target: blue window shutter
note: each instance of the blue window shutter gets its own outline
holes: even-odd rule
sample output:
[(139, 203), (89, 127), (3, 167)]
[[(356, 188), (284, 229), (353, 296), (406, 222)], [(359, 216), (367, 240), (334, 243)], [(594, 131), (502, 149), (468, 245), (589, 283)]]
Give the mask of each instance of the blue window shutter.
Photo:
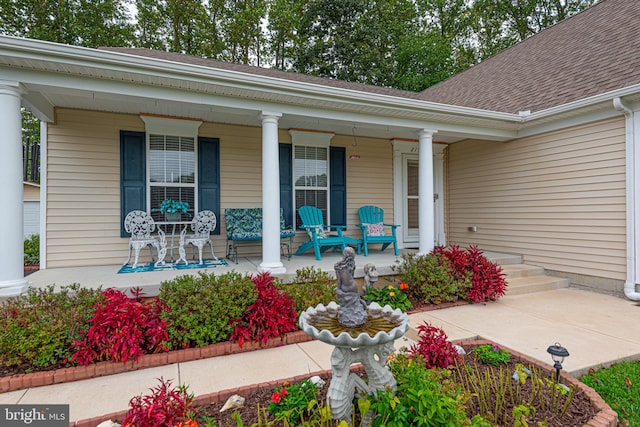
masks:
[(146, 210), (146, 140), (144, 132), (124, 131), (120, 131), (120, 158), (121, 188), (120, 192), (121, 200), (121, 237), (128, 237), (131, 235), (125, 232), (124, 227), (124, 219), (129, 212), (133, 210)]
[(292, 144), (281, 144), (279, 146), (280, 187), (280, 205), (282, 209), (286, 227), (294, 227), (293, 206), (293, 192), (292, 161)]
[(219, 149), (219, 138), (199, 137), (198, 140), (198, 211), (209, 210), (213, 211), (217, 219), (216, 227), (211, 234), (220, 234), (220, 224), (221, 220), (220, 203), (220, 172)]
[(347, 225), (346, 204), (346, 151), (344, 147), (330, 147), (330, 225)]

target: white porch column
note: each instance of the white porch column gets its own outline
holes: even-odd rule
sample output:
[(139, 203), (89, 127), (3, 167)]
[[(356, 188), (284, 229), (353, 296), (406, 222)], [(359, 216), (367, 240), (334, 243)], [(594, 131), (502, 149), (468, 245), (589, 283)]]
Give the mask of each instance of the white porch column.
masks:
[(444, 150), (447, 146), (445, 144), (437, 143), (432, 145), (434, 153), (433, 165), (434, 171), (434, 186), (435, 190), (434, 199), (434, 207), (435, 211), (434, 215), (435, 245), (446, 245), (446, 238), (444, 230)]
[(435, 247), (434, 243), (435, 239), (434, 222), (434, 211), (433, 172), (433, 157), (432, 138), (435, 131), (425, 129), (419, 132), (419, 255), (428, 254)]
[(22, 152), (21, 103), (21, 90), (18, 82), (0, 82), (0, 128), (2, 132), (0, 139), (0, 150), (2, 154), (0, 158), (0, 192), (3, 208), (0, 212), (0, 235), (2, 239), (0, 246), (0, 296), (6, 296), (17, 295), (26, 290), (28, 282), (24, 277), (23, 260), (23, 198), (22, 175)]
[(260, 115), (262, 122), (262, 213), (263, 217), (262, 234), (262, 262), (257, 269), (261, 272), (284, 273), (286, 269), (280, 259), (280, 190), (279, 167), (278, 128), (278, 120), (282, 113), (264, 112)]

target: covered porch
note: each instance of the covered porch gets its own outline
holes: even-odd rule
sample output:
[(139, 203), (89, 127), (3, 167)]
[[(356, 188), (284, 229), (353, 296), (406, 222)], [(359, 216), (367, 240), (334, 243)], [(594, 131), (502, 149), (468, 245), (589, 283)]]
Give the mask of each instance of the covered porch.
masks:
[[(211, 61), (171, 53), (157, 58), (152, 51), (98, 50), (2, 36), (0, 40), (3, 74), (0, 90), (0, 121), (6, 133), (2, 143), (6, 153), (0, 161), (5, 209), (0, 222), (0, 233), (5, 237), (0, 259), (0, 296), (16, 295), (32, 285), (80, 283), (86, 286), (155, 285), (182, 272), (152, 273), (149, 282), (137, 276), (117, 275), (117, 264), (126, 252), (127, 238), (122, 232), (123, 216), (135, 209), (151, 212), (158, 207), (152, 192), (174, 187), (188, 194), (194, 211), (213, 210), (222, 225), (224, 207), (262, 207), (264, 216), (262, 254), (227, 268), (293, 276), (299, 259), (286, 260), (281, 257), (278, 229), (279, 209), (290, 212), (287, 225), (295, 226), (297, 200), (320, 195), (328, 224), (345, 225), (356, 231), (356, 208), (369, 203), (382, 206), (387, 220), (401, 224), (399, 246), (427, 253), (437, 244), (445, 244), (443, 198), (443, 149), (448, 144), (470, 138), (504, 141), (517, 137), (519, 115), (448, 106), (416, 99), (416, 94), (309, 77), (293, 76), (289, 73)], [(44, 270), (24, 278), (19, 249), (23, 244), (20, 107), (26, 107), (42, 121), (40, 265)], [(168, 155), (184, 152), (185, 173), (177, 184), (173, 175), (151, 176), (152, 154)], [(321, 172), (304, 169), (299, 176), (292, 172), (294, 161), (305, 158), (315, 152), (306, 165), (323, 164)], [(190, 149), (152, 148), (151, 135), (159, 141), (177, 139)], [(226, 237), (224, 228), (213, 234), (218, 255)], [(331, 271), (335, 260), (328, 255), (324, 261)], [(321, 187), (309, 184), (321, 176)], [(408, 186), (408, 176), (414, 177), (416, 185)], [(360, 269), (368, 260), (358, 259)], [(69, 72), (61, 75), (60, 69), (67, 67)]]

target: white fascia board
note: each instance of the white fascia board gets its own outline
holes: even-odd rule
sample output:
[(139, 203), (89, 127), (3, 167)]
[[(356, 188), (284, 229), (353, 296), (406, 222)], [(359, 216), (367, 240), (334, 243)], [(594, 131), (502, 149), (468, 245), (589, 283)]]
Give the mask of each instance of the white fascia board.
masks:
[(630, 86), (615, 90), (561, 105), (553, 107), (533, 113), (525, 117), (524, 123), (533, 122), (538, 120), (560, 115), (575, 110), (591, 107), (601, 103), (606, 103), (608, 108), (612, 108), (613, 99), (640, 94), (640, 84)]
[[(63, 93), (67, 90), (94, 93), (102, 93), (111, 98), (122, 96), (132, 96), (155, 100), (161, 100), (211, 106), (215, 110), (216, 106), (245, 110), (261, 111), (275, 109), (282, 113), (310, 117), (343, 121), (353, 121), (388, 126), (396, 126), (415, 129), (432, 128), (442, 131), (481, 135), (487, 138), (510, 139), (517, 137), (517, 125), (480, 119), (476, 120), (477, 124), (472, 124), (473, 118), (458, 121), (462, 123), (449, 123), (431, 118), (421, 119), (419, 113), (413, 113), (411, 118), (365, 113), (340, 109), (340, 104), (331, 103), (331, 108), (323, 108), (310, 105), (294, 105), (269, 101), (235, 97), (209, 93), (191, 91), (170, 87), (145, 85), (127, 82), (31, 71), (10, 70), (6, 74), (15, 78), (22, 76), (22, 81), (26, 84), (47, 87), (52, 91)], [(387, 112), (393, 113), (393, 109)]]
[[(316, 118), (349, 122), (365, 123), (373, 125), (399, 127), (413, 129), (417, 132), (422, 129), (436, 129), (440, 132), (450, 132), (474, 135), (474, 137), (478, 137), (482, 136), (488, 139), (494, 139), (507, 140), (517, 138), (517, 130), (489, 128), (485, 127), (429, 121), (417, 119), (391, 118), (383, 116), (373, 115), (367, 115), (359, 113), (347, 113), (340, 111), (325, 110), (309, 108), (304, 108), (304, 115)], [(300, 114), (294, 110), (284, 106), (283, 113)]]
[(198, 65), (173, 62), (155, 58), (149, 58), (118, 52), (106, 51), (41, 41), (0, 36), (0, 54), (15, 56), (59, 64), (121, 72), (125, 74), (138, 74), (147, 76), (152, 79), (165, 78), (194, 81), (200, 81), (207, 84), (216, 84), (245, 89), (278, 93), (285, 96), (304, 93), (304, 97), (324, 99), (329, 98), (333, 101), (341, 100), (345, 102), (372, 104), (376, 105), (409, 108), (415, 111), (431, 111), (439, 113), (460, 115), (516, 123), (520, 123), (523, 119), (515, 114), (448, 105), (414, 99), (333, 87), (229, 70), (221, 70)]
[[(601, 120), (612, 118), (621, 114), (613, 108), (613, 99), (617, 98), (628, 97), (634, 98), (640, 96), (640, 84), (638, 84), (583, 99), (547, 109), (532, 113), (524, 117), (523, 123), (520, 129), (517, 133), (518, 138), (526, 137)], [(629, 102), (628, 105), (637, 105), (633, 102)]]
[(545, 122), (528, 127), (517, 132), (517, 138), (522, 138), (554, 131), (567, 128), (620, 116), (620, 112), (615, 111), (612, 106), (610, 109), (590, 112), (572, 117), (553, 121)]

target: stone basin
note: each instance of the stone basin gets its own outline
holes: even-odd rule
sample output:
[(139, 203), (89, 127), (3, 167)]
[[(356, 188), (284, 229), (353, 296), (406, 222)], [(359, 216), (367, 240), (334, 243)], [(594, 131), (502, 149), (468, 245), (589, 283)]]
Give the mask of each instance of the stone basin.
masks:
[(335, 346), (355, 348), (374, 346), (391, 342), (403, 336), (409, 328), (409, 317), (399, 309), (394, 309), (387, 305), (383, 307), (373, 301), (367, 308), (368, 320), (364, 325), (352, 328), (346, 327), (339, 323), (337, 317), (340, 306), (336, 302), (331, 302), (326, 306), (319, 304), (315, 307), (310, 307), (301, 314), (299, 320), (299, 326), (306, 334), (321, 341)]

